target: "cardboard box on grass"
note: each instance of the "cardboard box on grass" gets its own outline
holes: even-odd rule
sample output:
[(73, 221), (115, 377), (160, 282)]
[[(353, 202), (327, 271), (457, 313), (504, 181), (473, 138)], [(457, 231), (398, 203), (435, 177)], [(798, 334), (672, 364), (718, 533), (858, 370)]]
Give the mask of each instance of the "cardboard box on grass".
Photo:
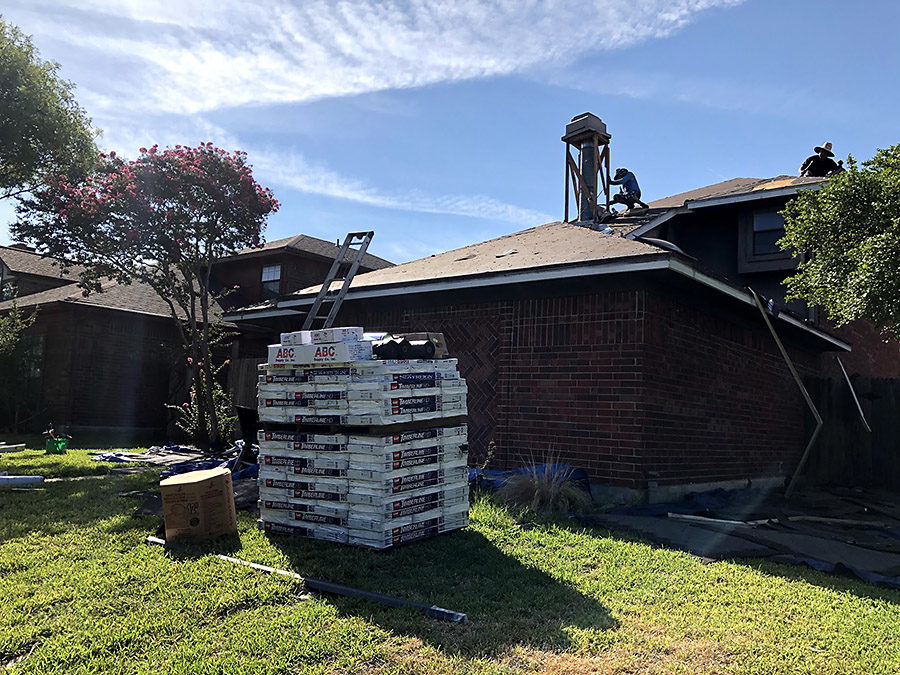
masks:
[(228, 469), (218, 468), (180, 474), (161, 480), (160, 485), (167, 541), (197, 541), (209, 539), (236, 532), (236, 517), (232, 478)]

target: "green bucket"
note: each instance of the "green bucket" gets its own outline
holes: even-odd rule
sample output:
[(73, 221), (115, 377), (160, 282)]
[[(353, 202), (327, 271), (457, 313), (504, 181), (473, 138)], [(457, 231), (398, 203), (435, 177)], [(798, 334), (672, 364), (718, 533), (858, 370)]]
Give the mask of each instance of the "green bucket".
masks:
[(59, 438), (47, 438), (45, 446), (46, 454), (65, 454), (67, 446), (67, 439)]

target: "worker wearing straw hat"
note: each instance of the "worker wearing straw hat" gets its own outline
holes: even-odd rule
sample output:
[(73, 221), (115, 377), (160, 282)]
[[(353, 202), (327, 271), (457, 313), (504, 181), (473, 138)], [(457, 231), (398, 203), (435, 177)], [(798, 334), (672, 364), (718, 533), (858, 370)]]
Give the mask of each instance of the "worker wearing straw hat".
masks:
[(833, 161), (832, 142), (827, 142), (820, 146), (814, 148), (814, 154), (808, 157), (801, 166), (799, 171), (801, 176), (816, 177), (824, 177), (839, 172), (842, 168)]

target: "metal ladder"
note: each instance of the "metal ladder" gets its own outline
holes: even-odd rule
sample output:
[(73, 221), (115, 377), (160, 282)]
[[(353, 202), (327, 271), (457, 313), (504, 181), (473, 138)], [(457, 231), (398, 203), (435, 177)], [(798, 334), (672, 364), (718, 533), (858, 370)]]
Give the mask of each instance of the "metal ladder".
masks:
[[(334, 321), (369, 245), (374, 235), (374, 231), (348, 233), (303, 323), (302, 330), (320, 329), (332, 327)], [(336, 281), (342, 281), (340, 289), (332, 290), (331, 286)], [(330, 302), (330, 308), (324, 320), (321, 315)], [(348, 250), (355, 254), (351, 259), (347, 259)], [(314, 327), (314, 323), (323, 321), (322, 325)]]

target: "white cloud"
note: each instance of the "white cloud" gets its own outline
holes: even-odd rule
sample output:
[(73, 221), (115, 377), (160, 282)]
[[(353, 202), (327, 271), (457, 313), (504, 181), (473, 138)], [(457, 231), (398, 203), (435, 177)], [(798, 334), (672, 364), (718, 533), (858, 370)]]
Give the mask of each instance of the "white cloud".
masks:
[[(590, 52), (626, 47), (674, 32), (701, 11), (714, 6), (737, 4), (740, 0), (497, 0), (462, 0), (452, 3), (387, 0), (301, 0), (275, 0), (263, 6), (241, 0), (222, 1), (50, 0), (13, 0), (20, 3), (14, 15), (26, 17), (29, 31), (97, 54), (129, 67), (127, 82), (118, 81), (116, 89), (129, 85), (141, 96), (115, 97), (143, 109), (190, 114), (235, 105), (293, 102), (515, 73), (544, 64), (566, 64)], [(97, 91), (98, 103), (109, 92)]]
[(292, 189), (300, 192), (336, 198), (382, 208), (413, 212), (473, 217), (531, 227), (554, 219), (545, 213), (512, 205), (485, 195), (429, 195), (419, 191), (386, 191), (373, 187), (361, 179), (342, 175), (321, 163), (311, 161), (298, 151), (277, 150), (244, 142), (226, 130), (198, 116), (159, 119), (148, 125), (147, 121), (136, 122), (125, 117), (117, 119), (109, 128), (113, 131), (104, 135), (102, 143), (106, 150), (115, 150), (122, 156), (133, 157), (139, 147), (157, 143), (161, 146), (173, 146), (178, 143), (208, 141), (227, 149), (243, 148), (247, 152), (257, 179), (267, 185)]
[(325, 167), (308, 161), (299, 153), (287, 153), (261, 149), (247, 149), (254, 164), (255, 172), (274, 183), (303, 192), (333, 197), (384, 208), (425, 213), (466, 216), (530, 226), (548, 222), (554, 218), (544, 213), (508, 204), (487, 196), (479, 195), (429, 195), (416, 191), (389, 193), (376, 189), (358, 180), (342, 176)]

